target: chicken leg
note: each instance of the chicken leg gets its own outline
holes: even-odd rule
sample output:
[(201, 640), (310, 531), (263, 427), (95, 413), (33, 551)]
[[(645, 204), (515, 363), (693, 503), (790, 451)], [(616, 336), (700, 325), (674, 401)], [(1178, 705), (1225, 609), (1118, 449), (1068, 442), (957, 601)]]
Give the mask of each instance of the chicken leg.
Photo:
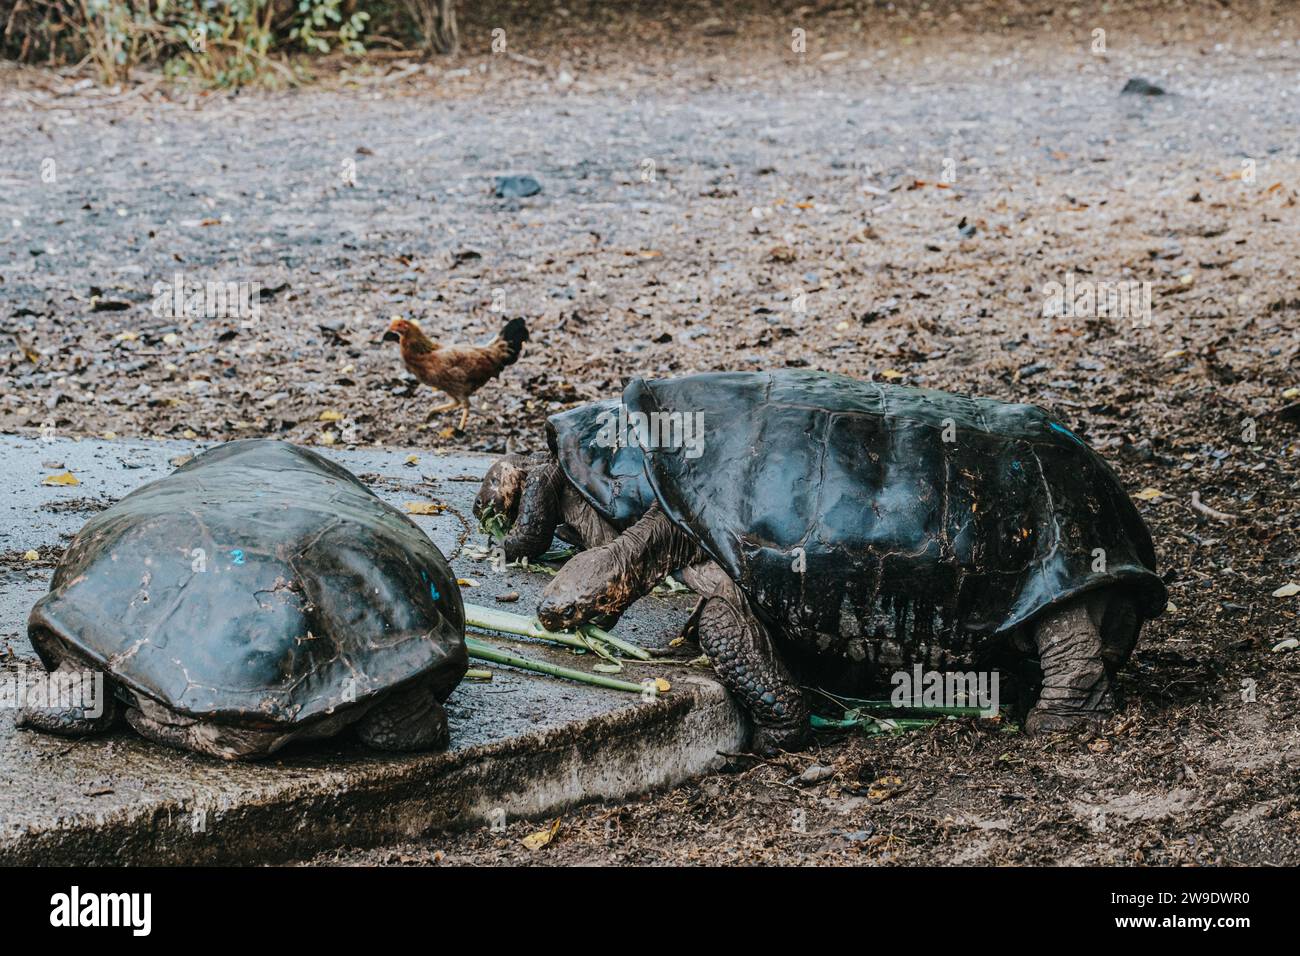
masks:
[(426, 422), (430, 420), (436, 415), (453, 409), (460, 406), (461, 403), (455, 399), (443, 404), (437, 406), (431, 409), (426, 417)]

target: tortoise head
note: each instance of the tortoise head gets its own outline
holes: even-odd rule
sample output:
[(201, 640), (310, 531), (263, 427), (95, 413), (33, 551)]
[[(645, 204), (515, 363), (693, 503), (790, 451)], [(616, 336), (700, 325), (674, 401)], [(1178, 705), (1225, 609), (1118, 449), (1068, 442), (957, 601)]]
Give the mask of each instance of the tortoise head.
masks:
[(616, 618), (627, 605), (629, 571), (610, 548), (602, 547), (579, 553), (569, 560), (546, 588), (538, 608), (538, 618), (544, 627), (552, 631), (566, 630), (607, 617)]
[(473, 505), (473, 513), (483, 528), (495, 537), (502, 537), (515, 522), (528, 473), (529, 460), (521, 455), (511, 454), (497, 461), (486, 473)]

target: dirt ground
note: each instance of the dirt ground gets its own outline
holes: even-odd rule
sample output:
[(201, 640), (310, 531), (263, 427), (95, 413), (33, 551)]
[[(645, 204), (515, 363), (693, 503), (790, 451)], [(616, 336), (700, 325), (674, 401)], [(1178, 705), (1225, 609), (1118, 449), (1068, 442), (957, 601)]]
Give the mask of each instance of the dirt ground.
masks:
[[(1300, 654), (1292, 582), (1300, 583), (1300, 295), (1295, 282), (1300, 216), (1300, 5), (1160, 4), (924, 3), (761, 6), (716, 3), (523, 7), (475, 5), (461, 17), (465, 52), (453, 61), (329, 65), (312, 88), (232, 95), (170, 92), (146, 75), (125, 91), (78, 90), (75, 77), (0, 66), (0, 432), (227, 438), (276, 434), (305, 444), (408, 444), (487, 451), (539, 448), (546, 414), (616, 393), (630, 376), (795, 366), (1041, 404), (1114, 463), (1153, 531), (1173, 606), (1149, 627), (1121, 681), (1128, 703), (1101, 736), (1039, 740), (957, 722), (900, 737), (822, 738), (811, 751), (769, 762), (735, 756), (726, 772), (624, 805), (589, 804), (568, 814), (545, 849), (523, 846), (537, 821), (316, 861), (375, 863), (1300, 863)], [(441, 340), (484, 340), (509, 316), (525, 316), (533, 335), (521, 361), (477, 395), (464, 434), (450, 417), (423, 422), (434, 396), (405, 374), (382, 329), (391, 314), (413, 316)], [(181, 271), (192, 280), (258, 282), (260, 314), (253, 323), (154, 314), (154, 286)], [(1050, 283), (1149, 283), (1151, 311), (1117, 316), (1044, 314)], [(493, 197), (494, 176), (532, 174), (543, 192), (526, 200)], [(1165, 95), (1121, 94), (1134, 77), (1162, 87)], [(496, 27), (506, 30), (506, 52), (489, 52)]]

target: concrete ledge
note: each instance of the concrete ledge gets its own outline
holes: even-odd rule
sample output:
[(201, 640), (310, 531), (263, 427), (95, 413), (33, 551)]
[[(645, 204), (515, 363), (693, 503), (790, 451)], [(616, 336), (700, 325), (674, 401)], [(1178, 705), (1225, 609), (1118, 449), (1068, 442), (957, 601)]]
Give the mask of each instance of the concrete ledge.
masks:
[[(453, 749), (445, 753), (404, 756), (379, 755), (343, 738), (288, 748), (267, 762), (231, 764), (151, 744), (129, 731), (78, 741), (14, 729), (12, 712), (0, 710), (0, 864), (125, 864), (264, 863), (311, 855), (334, 847), (380, 845), (444, 828), (483, 825), (501, 817), (545, 816), (592, 798), (623, 798), (688, 779), (720, 764), (718, 753), (742, 748), (745, 723), (725, 691), (703, 670), (629, 664), (625, 676), (665, 675), (674, 687), (664, 699), (643, 703), (638, 696), (494, 666), (491, 682), (463, 682), (447, 702)], [(22, 667), (39, 667), (24, 632), (27, 610), (46, 589), (60, 548), (94, 511), (141, 484), (170, 472), (170, 460), (195, 449), (188, 443), (65, 441), (51, 443), (0, 435), (0, 679)], [(533, 609), (548, 576), (511, 569), (499, 572), (462, 554), (471, 532), (470, 503), (490, 459), (415, 451), (421, 463), (408, 465), (409, 449), (324, 452), (367, 480), (380, 496), (401, 507), (405, 501), (437, 499), (450, 507), (440, 515), (415, 518), (449, 558), (457, 574), (481, 584), (464, 592), (467, 600), (492, 606), (495, 594), (517, 591), (519, 611)], [(620, 634), (662, 652), (689, 615), (695, 596), (676, 594), (644, 598), (619, 623)], [(581, 668), (591, 661), (549, 644), (500, 639), (527, 655)], [(46, 487), (40, 481), (54, 463), (73, 471), (83, 483), (74, 488)], [(37, 563), (22, 558), (29, 548), (42, 553)]]
[(240, 779), (244, 786), (201, 787), (191, 799), (160, 797), (119, 807), (106, 813), (82, 811), (9, 827), (0, 835), (0, 865), (36, 865), (268, 863), (312, 854), (338, 846), (372, 846), (417, 837), (436, 830), (490, 824), (494, 819), (549, 815), (590, 799), (627, 797), (656, 787), (672, 785), (720, 765), (719, 751), (735, 751), (744, 743), (742, 718), (724, 690), (710, 679), (680, 678), (671, 699), (629, 706), (553, 728), (445, 753), (400, 759), (344, 757), (335, 767), (304, 775), (259, 765), (211, 765)]

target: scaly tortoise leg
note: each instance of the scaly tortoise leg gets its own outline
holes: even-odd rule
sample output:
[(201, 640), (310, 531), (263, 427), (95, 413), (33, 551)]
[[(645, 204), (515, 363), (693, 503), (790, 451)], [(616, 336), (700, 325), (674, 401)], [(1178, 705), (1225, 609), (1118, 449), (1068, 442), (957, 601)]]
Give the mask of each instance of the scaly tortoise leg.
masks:
[(779, 751), (801, 749), (810, 735), (810, 714), (801, 690), (777, 653), (767, 629), (756, 617), (739, 591), (732, 585), (704, 599), (693, 620), (700, 647), (710, 659), (721, 682), (735, 695), (755, 723), (751, 749), (760, 755), (769, 756)]
[(1086, 729), (1097, 730), (1115, 708), (1115, 697), (1103, 655), (1103, 643), (1100, 629), (1089, 614), (1088, 599), (1079, 599), (1047, 613), (1038, 624), (1035, 634), (1043, 676), (1042, 688), (1037, 702), (1026, 719), (1025, 730), (1029, 733), (1067, 732)]
[(534, 558), (544, 553), (549, 547), (562, 517), (562, 495), (565, 479), (558, 463), (550, 462), (529, 470), (521, 493), (517, 517), (502, 544), (507, 562), (523, 557)]
[[(22, 706), (15, 715), (15, 725), (20, 728), (73, 737), (102, 733), (112, 729), (121, 713), (111, 685), (106, 679), (102, 685), (101, 700), (76, 702), (62, 708)], [(75, 674), (82, 675), (78, 685), (84, 690), (87, 679), (93, 672), (73, 661), (62, 661), (56, 670), (45, 675), (45, 680), (53, 682), (64, 680)]]
[(428, 681), (421, 681), (411, 687), (393, 694), (377, 703), (356, 724), (358, 735), (363, 742), (372, 748), (390, 751), (444, 750), (451, 742), (446, 712)]
[(581, 552), (569, 560), (546, 589), (538, 609), (539, 618), (546, 628), (564, 631), (602, 616), (614, 622), (632, 604), (662, 582), (670, 572), (698, 562), (703, 557), (697, 545), (673, 524), (657, 504), (633, 525), (607, 544)]

